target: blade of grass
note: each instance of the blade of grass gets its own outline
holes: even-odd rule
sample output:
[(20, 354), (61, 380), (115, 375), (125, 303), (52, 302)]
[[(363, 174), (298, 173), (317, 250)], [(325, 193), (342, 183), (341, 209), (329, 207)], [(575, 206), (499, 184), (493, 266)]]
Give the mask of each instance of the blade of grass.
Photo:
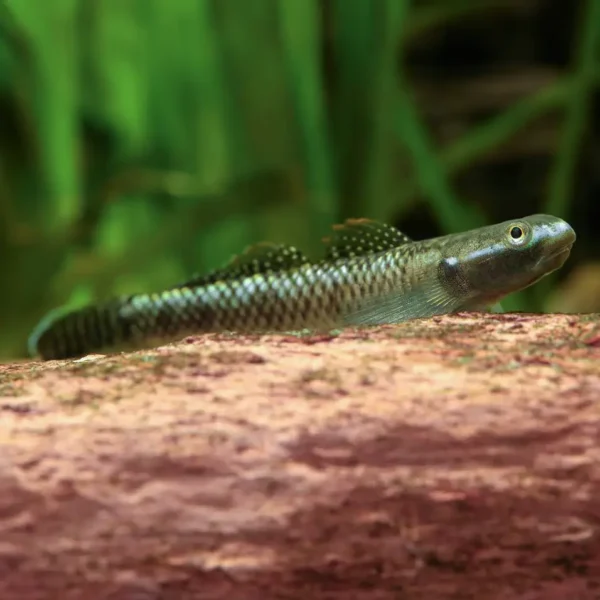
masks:
[(579, 42), (575, 59), (575, 72), (566, 101), (566, 111), (561, 143), (557, 153), (554, 167), (551, 173), (547, 200), (544, 209), (549, 214), (563, 217), (567, 215), (570, 198), (574, 188), (575, 171), (583, 139), (588, 125), (593, 84), (600, 65), (600, 3), (596, 0), (588, 0), (587, 9), (582, 12), (581, 34), (575, 37)]
[(334, 0), (331, 4), (333, 81), (331, 107), (333, 146), (336, 179), (339, 193), (344, 202), (344, 212), (351, 216), (367, 216), (364, 210), (365, 199), (361, 197), (363, 181), (363, 166), (368, 159), (368, 153), (365, 145), (370, 136), (369, 117), (372, 113), (370, 106), (370, 95), (373, 67), (372, 55), (375, 42), (375, 3), (362, 0)]
[(397, 74), (398, 54), (402, 44), (403, 27), (408, 17), (411, 0), (387, 0), (376, 4), (379, 29), (377, 33), (375, 47), (373, 51), (372, 78), (369, 111), (370, 135), (365, 141), (367, 152), (364, 168), (364, 189), (361, 196), (367, 204), (361, 213), (365, 213), (371, 203), (379, 203), (382, 198), (393, 196), (394, 182), (392, 176), (394, 152), (396, 148), (394, 137), (394, 121), (397, 108)]
[[(196, 28), (197, 49), (195, 54), (196, 72), (203, 75), (197, 78), (199, 108), (194, 116), (195, 134), (198, 140), (197, 165), (197, 173), (200, 179), (208, 184), (223, 181), (231, 181), (235, 179), (235, 170), (234, 157), (236, 140), (232, 136), (229, 120), (232, 111), (231, 92), (222, 47), (223, 30), (216, 19), (214, 6), (211, 2), (203, 1), (197, 3)], [(192, 247), (192, 253), (187, 253), (188, 262), (193, 261), (197, 271), (205, 271), (223, 262), (234, 253), (239, 252), (240, 244), (245, 245), (251, 235), (248, 229), (248, 222), (240, 219), (231, 219), (216, 226), (204, 234)]]
[(37, 4), (11, 2), (9, 7), (17, 22), (21, 25), (31, 47), (32, 61), (29, 77), (29, 102), (38, 133), (39, 159), (39, 179), (31, 188), (24, 206), (23, 214), (31, 224), (41, 224), (50, 235), (58, 235), (75, 219), (79, 209), (80, 196), (78, 99), (76, 17), (77, 0), (57, 0), (53, 2)]
[[(454, 142), (439, 151), (440, 164), (447, 176), (454, 175), (484, 159), (487, 154), (516, 136), (532, 122), (564, 106), (567, 100), (572, 83), (570, 78), (565, 76), (553, 84), (523, 99), (496, 116), (479, 126), (474, 128)], [(408, 206), (416, 200), (421, 190), (417, 180), (408, 181), (400, 192), (404, 206)], [(600, 73), (596, 71), (593, 78), (594, 85), (600, 81)]]
[(397, 119), (396, 129), (399, 137), (410, 153), (416, 173), (416, 180), (420, 190), (426, 195), (426, 199), (433, 209), (434, 215), (443, 231), (449, 233), (482, 226), (486, 221), (475, 208), (467, 205), (458, 198), (454, 192), (426, 128), (411, 98), (406, 81), (401, 80), (398, 96)]
[[(254, 173), (265, 164), (299, 165), (305, 150), (299, 144), (299, 125), (293, 101), (293, 90), (289, 84), (287, 59), (280, 29), (278, 2), (223, 3), (216, 1), (214, 7), (218, 26), (221, 33), (220, 39), (231, 105), (228, 115), (229, 134), (232, 140), (231, 148), (233, 165), (247, 173)], [(290, 196), (283, 196), (269, 206), (269, 211), (244, 211), (244, 220), (253, 223), (252, 239), (239, 241), (250, 245), (261, 239), (285, 242), (307, 247), (311, 244), (310, 227), (298, 227), (298, 222), (308, 222), (309, 203), (292, 202)], [(262, 197), (250, 198), (250, 203), (256, 207), (263, 206)], [(304, 186), (299, 178), (299, 190)]]
[(514, 11), (517, 7), (522, 8), (527, 0), (476, 0), (460, 0), (452, 2), (447, 0), (431, 6), (426, 6), (415, 9), (412, 13), (407, 25), (405, 36), (406, 41), (410, 42), (426, 34), (433, 29), (440, 27), (450, 27), (454, 22), (471, 16), (475, 13), (480, 13), (489, 17), (496, 11)]
[(83, 34), (87, 42), (82, 46), (81, 93), (82, 108), (89, 117), (107, 129), (114, 138), (114, 161), (137, 154), (148, 146), (152, 133), (149, 128), (148, 106), (154, 97), (153, 93), (149, 93), (151, 55), (148, 49), (151, 43), (152, 25), (151, 17), (153, 13), (154, 0), (148, 0), (147, 11), (143, 12), (137, 2), (122, 2), (118, 0), (105, 0), (101, 3), (84, 3)]
[(331, 161), (330, 135), (328, 127), (323, 86), (320, 7), (316, 0), (287, 0), (278, 3), (279, 17), (285, 58), (288, 70), (287, 80), (292, 92), (296, 116), (300, 130), (308, 192), (310, 226), (315, 238), (319, 238), (327, 232), (332, 222), (337, 221), (339, 217), (338, 197)]
[[(596, 0), (588, 0), (586, 7), (582, 11), (581, 34), (574, 38), (579, 42), (575, 52), (575, 71), (566, 102), (566, 109), (561, 142), (556, 155), (554, 167), (550, 173), (548, 195), (543, 210), (547, 214), (567, 218), (572, 195), (575, 190), (576, 168), (589, 120), (592, 101), (592, 93), (597, 85), (597, 75), (600, 64), (600, 2)], [(545, 305), (550, 289), (556, 281), (557, 272), (542, 280), (534, 290), (536, 303), (540, 308)]]

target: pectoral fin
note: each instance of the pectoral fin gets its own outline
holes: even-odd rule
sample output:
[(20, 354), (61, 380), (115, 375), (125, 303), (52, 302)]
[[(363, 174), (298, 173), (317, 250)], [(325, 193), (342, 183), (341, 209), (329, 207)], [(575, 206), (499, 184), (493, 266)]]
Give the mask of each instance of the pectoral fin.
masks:
[(434, 273), (431, 277), (421, 282), (410, 290), (396, 290), (391, 293), (367, 298), (357, 307), (344, 315), (344, 324), (349, 325), (358, 325), (362, 326), (397, 323), (418, 318), (424, 318), (461, 311), (464, 304), (463, 300), (454, 296)]
[(505, 312), (500, 302), (499, 302), (489, 308), (490, 312), (494, 313), (501, 314)]

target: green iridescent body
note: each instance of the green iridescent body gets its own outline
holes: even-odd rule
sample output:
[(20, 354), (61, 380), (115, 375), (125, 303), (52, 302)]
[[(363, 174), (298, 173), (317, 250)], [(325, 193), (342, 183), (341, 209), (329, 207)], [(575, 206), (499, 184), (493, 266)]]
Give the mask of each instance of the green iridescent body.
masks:
[(335, 228), (332, 237), (326, 241), (325, 259), (311, 263), (294, 247), (265, 244), (255, 246), (223, 268), (162, 292), (117, 298), (105, 304), (49, 316), (40, 323), (30, 338), (30, 351), (45, 359), (75, 357), (94, 352), (142, 346), (169, 341), (191, 334), (225, 331), (247, 332), (288, 331), (307, 329), (320, 331), (343, 327), (392, 323), (464, 310), (483, 309), (495, 303), (505, 295), (528, 286), (562, 265), (568, 256), (576, 236), (570, 226), (560, 219), (544, 215), (535, 215), (524, 219), (503, 223), (463, 233), (414, 242), (392, 227), (367, 220), (353, 220)]

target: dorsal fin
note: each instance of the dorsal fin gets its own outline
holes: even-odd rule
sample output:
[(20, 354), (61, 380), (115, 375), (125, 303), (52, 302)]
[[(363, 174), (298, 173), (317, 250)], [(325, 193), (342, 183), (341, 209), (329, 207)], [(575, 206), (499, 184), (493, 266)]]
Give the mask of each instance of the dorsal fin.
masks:
[(196, 275), (192, 278), (175, 286), (175, 288), (204, 286), (220, 281), (244, 278), (257, 274), (265, 274), (299, 267), (309, 263), (307, 257), (299, 250), (293, 246), (266, 242), (261, 242), (248, 247), (243, 253), (235, 256), (224, 266), (206, 274)]
[(348, 219), (342, 224), (334, 225), (332, 235), (323, 239), (326, 246), (325, 260), (335, 260), (345, 258), (350, 258), (392, 249), (412, 241), (411, 239), (393, 226), (373, 220), (363, 218), (361, 219)]

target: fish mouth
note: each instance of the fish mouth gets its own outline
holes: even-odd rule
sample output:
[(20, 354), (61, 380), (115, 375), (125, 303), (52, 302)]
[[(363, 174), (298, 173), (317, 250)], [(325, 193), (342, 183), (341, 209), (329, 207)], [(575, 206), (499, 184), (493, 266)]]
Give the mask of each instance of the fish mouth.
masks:
[(569, 256), (573, 246), (573, 242), (567, 246), (561, 248), (549, 256), (545, 258), (542, 262), (543, 265), (551, 270), (555, 270), (561, 267), (565, 263)]
[(560, 248), (550, 255), (545, 257), (538, 263), (537, 274), (532, 277), (527, 284), (527, 286), (534, 284), (557, 269), (561, 268), (569, 257), (574, 241), (568, 245)]
[(551, 273), (562, 267), (568, 258), (573, 244), (572, 243), (559, 249), (539, 262), (535, 270), (536, 274), (532, 276), (526, 285), (529, 286), (537, 282)]

